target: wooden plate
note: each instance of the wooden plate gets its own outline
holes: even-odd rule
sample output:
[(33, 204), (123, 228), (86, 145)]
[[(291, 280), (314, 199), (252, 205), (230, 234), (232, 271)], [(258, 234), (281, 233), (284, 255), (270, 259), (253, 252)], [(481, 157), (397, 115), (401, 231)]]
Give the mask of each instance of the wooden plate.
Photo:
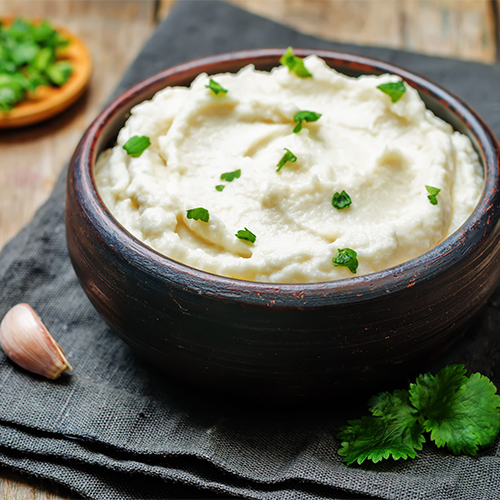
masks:
[[(55, 29), (70, 40), (64, 56), (73, 65), (73, 72), (68, 81), (61, 87), (40, 86), (34, 93), (28, 93), (27, 98), (17, 105), (11, 112), (0, 112), (0, 128), (14, 128), (36, 123), (47, 119), (61, 112), (72, 104), (81, 96), (89, 81), (92, 68), (92, 61), (89, 51), (81, 39), (66, 29), (55, 26)], [(5, 24), (10, 23), (11, 19), (4, 19)]]

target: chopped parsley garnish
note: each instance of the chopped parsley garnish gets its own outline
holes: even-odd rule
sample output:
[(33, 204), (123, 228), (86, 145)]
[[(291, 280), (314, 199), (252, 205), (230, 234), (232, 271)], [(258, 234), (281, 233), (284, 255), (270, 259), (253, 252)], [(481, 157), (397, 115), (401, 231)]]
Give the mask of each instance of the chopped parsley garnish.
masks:
[(382, 84), (376, 87), (390, 97), (393, 103), (397, 102), (404, 94), (406, 90), (405, 85), (403, 81), (399, 81), (395, 82), (391, 82)]
[(62, 59), (64, 55), (61, 51), (70, 41), (61, 35), (46, 21), (31, 23), (21, 19), (17, 19), (10, 24), (0, 24), (0, 111), (9, 112), (17, 104), (26, 98), (27, 92), (33, 92), (40, 86), (62, 86), (71, 76), (73, 69), (69, 61)]
[(345, 248), (343, 249), (338, 249), (337, 254), (333, 257), (332, 262), (335, 267), (347, 267), (355, 275), (358, 265), (357, 252), (349, 248)]
[(291, 46), (289, 46), (284, 54), (280, 59), (279, 63), (289, 68), (289, 71), (294, 73), (301, 78), (305, 78), (312, 77), (312, 75), (306, 68), (304, 64), (303, 59), (294, 55), (293, 50)]
[(208, 222), (209, 220), (209, 212), (205, 208), (199, 207), (200, 208), (188, 209), (186, 215), (188, 219), (200, 220), (204, 222)]
[(241, 174), (241, 169), (237, 169), (237, 170), (231, 172), (227, 172), (220, 175), (220, 179), (228, 182), (232, 182), (234, 179), (239, 178), (240, 178)]
[(208, 85), (205, 85), (206, 88), (208, 88), (213, 91), (216, 95), (220, 93), (227, 93), (228, 91), (227, 89), (223, 88), (220, 84), (216, 82), (212, 79), (210, 79), (210, 81)]
[(437, 196), (441, 190), (435, 187), (425, 185), (426, 190), (428, 191), (429, 195), (427, 196), (431, 204), (436, 205), (438, 204)]
[(254, 234), (249, 230), (245, 227), (244, 230), (238, 230), (235, 236), (240, 239), (249, 241), (253, 244), (256, 240), (256, 235)]
[(140, 157), (143, 152), (149, 147), (151, 143), (149, 138), (146, 136), (139, 136), (135, 135), (130, 138), (123, 146), (123, 148), (127, 153), (130, 156), (135, 158)]
[(225, 187), (225, 185), (216, 185), (215, 188), (217, 191), (222, 192)]
[(289, 149), (285, 148), (283, 148), (287, 151), (285, 153), (278, 163), (277, 166), (278, 167), (276, 171), (279, 172), (284, 165), (288, 162), (292, 162), (292, 163), (297, 161), (297, 158)]
[(424, 433), (430, 433), (430, 440), (435, 442), (437, 448), (446, 446), (455, 455), (462, 453), (475, 456), (479, 446), (491, 446), (500, 429), (500, 397), (494, 384), (486, 377), (476, 372), (467, 378), (465, 366), (457, 364), (445, 366), (435, 375), (428, 373), (418, 376), (415, 383), (409, 383), (409, 390), (397, 390), (392, 393), (383, 392), (369, 400), (369, 410), (371, 415), (349, 421), (347, 426), (340, 428), (337, 438), (341, 440), (341, 446), (338, 453), (348, 465), (356, 462), (361, 465), (365, 460), (371, 460), (375, 463), (387, 458), (400, 459), (415, 458), (426, 440)]
[(349, 195), (344, 190), (340, 193), (337, 192), (333, 195), (332, 202), (333, 207), (339, 210), (343, 209), (350, 206), (352, 202), (352, 201)]
[(318, 113), (310, 111), (298, 111), (294, 116), (293, 121), (298, 122), (293, 130), (294, 134), (300, 132), (302, 128), (303, 121), (310, 122), (315, 122), (323, 115)]

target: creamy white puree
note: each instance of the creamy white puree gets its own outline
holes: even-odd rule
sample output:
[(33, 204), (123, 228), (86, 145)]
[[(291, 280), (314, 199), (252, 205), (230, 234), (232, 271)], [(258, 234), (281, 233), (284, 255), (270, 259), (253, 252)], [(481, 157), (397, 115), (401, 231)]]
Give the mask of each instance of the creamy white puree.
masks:
[[(112, 214), (133, 235), (162, 254), (193, 267), (224, 276), (264, 282), (321, 282), (368, 274), (397, 265), (426, 252), (456, 230), (465, 221), (477, 204), (483, 185), (482, 167), (469, 139), (427, 110), (416, 90), (406, 85), (407, 91), (396, 104), (376, 86), (399, 80), (390, 75), (350, 78), (331, 69), (319, 57), (309, 56), (304, 61), (313, 78), (301, 79), (282, 66), (265, 73), (248, 66), (238, 73), (211, 76), (229, 92), (216, 95), (205, 86), (210, 79), (203, 73), (187, 88), (166, 88), (149, 101), (137, 105), (118, 137), (116, 147), (100, 154), (95, 173), (99, 193)], [(356, 250), (359, 266), (354, 276), (346, 267), (333, 267), (332, 259), (343, 247)], [(133, 135), (149, 137), (152, 145), (137, 158), (129, 157), (122, 146)], [(301, 133), (293, 133), (295, 113), (304, 109), (323, 114), (317, 122), (304, 124)], [(349, 208), (338, 210), (332, 206), (332, 194), (345, 190), (353, 200)], [(186, 210), (199, 207), (209, 210), (209, 223), (186, 218)], [(285, 147), (299, 158), (276, 172)], [(254, 244), (234, 237), (236, 232), (246, 227), (258, 237)], [(441, 188), (436, 206), (429, 202), (425, 185)], [(221, 181), (220, 174), (241, 169), (241, 177), (230, 182)], [(222, 193), (214, 187), (224, 183)]]

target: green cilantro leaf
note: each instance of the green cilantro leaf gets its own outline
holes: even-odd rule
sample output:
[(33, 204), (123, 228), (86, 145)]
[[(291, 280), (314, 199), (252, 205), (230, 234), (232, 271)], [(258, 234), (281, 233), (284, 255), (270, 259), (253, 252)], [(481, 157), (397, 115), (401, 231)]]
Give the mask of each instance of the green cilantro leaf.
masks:
[(11, 58), (14, 63), (19, 66), (29, 62), (35, 58), (41, 48), (35, 43), (31, 41), (26, 41), (15, 46), (11, 53)]
[(217, 191), (222, 192), (225, 187), (225, 185), (216, 185), (215, 188)]
[(7, 112), (12, 110), (16, 102), (18, 101), (16, 91), (12, 87), (8, 86), (0, 86), (0, 112)]
[(49, 47), (45, 47), (39, 51), (33, 60), (31, 67), (35, 69), (40, 72), (45, 71), (49, 66), (55, 62), (56, 58), (55, 52), (53, 48)]
[(289, 149), (285, 148), (283, 148), (287, 151), (285, 153), (278, 163), (277, 166), (278, 167), (276, 171), (279, 172), (284, 165), (288, 162), (292, 162), (292, 163), (297, 161), (297, 158)]
[(358, 265), (357, 253), (353, 250), (348, 248), (343, 249), (338, 249), (337, 254), (333, 257), (332, 261), (334, 266), (337, 267), (341, 266), (346, 267), (355, 275)]
[[(0, 80), (7, 75), (15, 79), (17, 83), (1, 83), (2, 88), (10, 87), (1, 91), (2, 96), (0, 106), (3, 111), (11, 109), (18, 103), (26, 98), (26, 91), (34, 92), (40, 85), (50, 85), (61, 86), (68, 80), (73, 70), (70, 62), (66, 60), (58, 60), (59, 53), (58, 49), (68, 44), (69, 40), (62, 36), (46, 21), (32, 23), (21, 19), (16, 19), (10, 25), (0, 24)], [(20, 84), (22, 91), (18, 92)]]
[(391, 82), (382, 84), (376, 87), (390, 97), (392, 102), (395, 103), (403, 96), (406, 91), (405, 85), (403, 81), (399, 81), (395, 82)]
[(244, 230), (238, 230), (235, 236), (240, 239), (249, 241), (253, 244), (256, 240), (256, 235), (254, 234), (249, 230), (245, 227)]
[[(424, 399), (429, 399), (424, 393), (434, 389), (436, 395), (428, 408), (422, 408), (421, 412), (425, 415), (424, 430), (431, 433), (431, 440), (435, 442), (437, 447), (447, 446), (454, 454), (466, 453), (475, 456), (479, 446), (487, 446), (492, 444), (500, 429), (500, 396), (496, 395), (496, 388), (489, 379), (478, 373), (472, 374), (469, 379), (463, 375), (465, 368), (461, 365), (453, 365), (461, 367), (460, 373), (445, 367), (434, 378), (428, 376), (424, 381), (420, 376), (410, 390), (413, 399), (418, 399), (419, 404)], [(464, 376), (463, 381), (459, 383), (460, 375)], [(440, 405), (438, 397), (442, 398)], [(438, 386), (438, 390), (432, 386)], [(420, 395), (423, 390), (424, 396)]]
[(305, 78), (312, 77), (312, 74), (307, 70), (305, 66), (302, 58), (295, 56), (293, 52), (293, 47), (289, 46), (286, 51), (280, 59), (279, 63), (289, 68), (289, 71), (294, 73), (301, 78)]
[(340, 210), (350, 206), (352, 202), (352, 201), (349, 195), (344, 190), (340, 193), (336, 192), (333, 196), (332, 201), (332, 206), (337, 209)]
[(209, 212), (205, 208), (199, 207), (200, 208), (196, 208), (187, 210), (187, 214), (186, 215), (188, 219), (200, 220), (204, 222), (208, 222), (209, 220)]
[(228, 182), (232, 182), (234, 179), (239, 178), (240, 178), (241, 174), (241, 169), (237, 169), (237, 170), (230, 172), (224, 173), (220, 175), (220, 179)]
[(467, 380), (465, 366), (458, 364), (446, 366), (435, 375), (429, 373), (418, 375), (415, 384), (411, 383), (409, 391), (410, 395), (410, 399), (415, 408), (428, 416), (432, 416), (435, 412), (439, 412), (443, 405)]
[(68, 61), (59, 61), (53, 64), (52, 64), (46, 68), (46, 73), (52, 83), (57, 86), (61, 86), (67, 82), (73, 71), (72, 66)]
[(429, 432), (431, 440), (439, 447), (447, 446), (454, 454), (464, 453), (475, 456), (479, 446), (491, 446), (500, 429), (500, 396), (496, 394), (497, 389), (488, 378), (478, 373), (467, 377), (464, 365), (449, 365), (440, 370), (435, 376), (429, 373), (420, 375), (408, 390), (397, 390), (392, 393), (381, 393), (369, 401), (371, 415), (347, 422), (348, 426), (342, 427), (337, 437), (342, 441), (339, 453), (348, 464), (356, 462), (360, 464), (367, 458), (375, 462), (387, 457), (399, 458), (416, 457), (416, 450), (420, 450), (425, 440), (422, 432)]
[(140, 157), (141, 155), (151, 144), (149, 137), (145, 136), (140, 136), (134, 135), (123, 145), (123, 149), (127, 152), (128, 155), (134, 158)]
[(318, 113), (309, 111), (298, 111), (294, 116), (293, 121), (298, 122), (293, 130), (293, 133), (299, 133), (302, 129), (303, 121), (310, 122), (315, 122), (323, 115)]
[(224, 93), (224, 94), (228, 92), (228, 90), (224, 88), (218, 83), (216, 82), (212, 79), (210, 79), (210, 81), (208, 85), (205, 85), (206, 88), (208, 88), (213, 91), (216, 95), (220, 93)]
[(342, 442), (338, 454), (344, 457), (344, 461), (349, 465), (355, 462), (362, 464), (367, 458), (375, 463), (390, 457), (396, 460), (400, 459), (415, 458), (417, 454), (417, 450), (421, 450), (425, 439), (422, 426), (418, 421), (418, 413), (410, 404), (407, 391), (398, 390), (393, 393), (382, 393), (375, 399), (371, 416), (365, 416), (360, 419), (348, 421), (348, 426), (342, 427), (336, 437)]
[(441, 190), (435, 187), (425, 185), (426, 190), (428, 191), (429, 195), (427, 196), (431, 204), (436, 205), (438, 204), (437, 196)]

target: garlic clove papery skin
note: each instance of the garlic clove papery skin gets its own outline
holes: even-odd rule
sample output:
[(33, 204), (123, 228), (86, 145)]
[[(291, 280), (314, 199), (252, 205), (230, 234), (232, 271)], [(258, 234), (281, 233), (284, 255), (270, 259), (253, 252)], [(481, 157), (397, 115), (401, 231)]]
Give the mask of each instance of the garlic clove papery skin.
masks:
[(22, 303), (11, 308), (4, 317), (0, 325), (0, 345), (8, 357), (15, 363), (31, 372), (42, 375), (50, 379), (57, 379), (64, 371), (72, 369), (59, 345), (55, 341), (34, 310), (28, 304)]

